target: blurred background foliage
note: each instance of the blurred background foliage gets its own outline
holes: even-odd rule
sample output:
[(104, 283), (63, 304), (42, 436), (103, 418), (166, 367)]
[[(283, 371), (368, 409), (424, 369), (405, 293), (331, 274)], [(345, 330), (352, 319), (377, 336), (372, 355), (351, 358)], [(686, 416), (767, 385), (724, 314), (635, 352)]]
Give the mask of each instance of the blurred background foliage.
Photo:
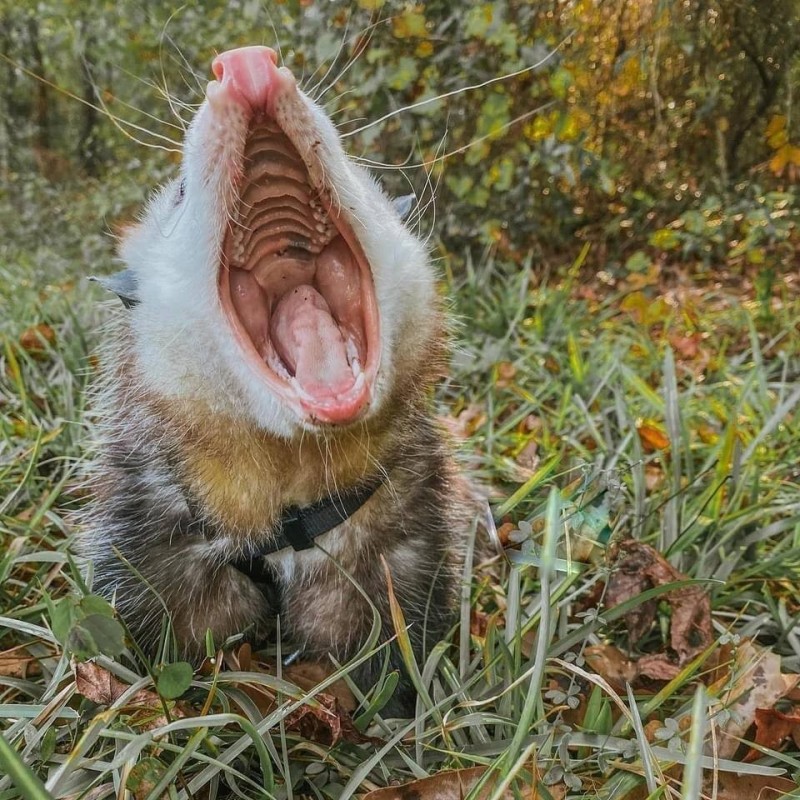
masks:
[[(55, 257), (95, 258), (116, 224), (132, 216), (150, 186), (175, 171), (183, 129), (201, 98), (214, 53), (249, 42), (272, 45), (341, 126), (350, 153), (370, 159), (389, 192), (406, 194), (410, 183), (425, 204), (435, 188), (436, 201), (421, 223), (450, 254), (489, 248), (518, 264), (531, 253), (539, 265), (572, 261), (585, 240), (592, 244), (586, 264), (611, 276), (664, 269), (680, 263), (700, 268), (754, 269), (769, 280), (796, 267), (800, 133), (796, 102), (800, 72), (800, 0), (510, 0), (412, 3), (231, 0), (179, 6), (150, 1), (50, 0), (28, 4), (0, 0), (0, 175), (8, 191), (5, 210), (19, 218), (15, 230), (41, 243), (56, 218), (61, 228)], [(74, 216), (73, 251), (66, 253), (64, 229), (76, 202), (91, 202), (97, 230), (87, 230), (84, 214)]]

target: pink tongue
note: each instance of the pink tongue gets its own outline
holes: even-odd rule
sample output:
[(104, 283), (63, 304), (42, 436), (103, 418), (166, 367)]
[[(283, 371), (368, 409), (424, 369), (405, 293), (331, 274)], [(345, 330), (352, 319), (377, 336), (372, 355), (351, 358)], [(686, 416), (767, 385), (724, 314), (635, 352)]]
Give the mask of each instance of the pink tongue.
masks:
[(306, 393), (317, 398), (342, 394), (351, 388), (355, 380), (347, 359), (345, 343), (341, 332), (333, 318), (329, 307), (323, 296), (310, 285), (301, 285), (288, 293), (280, 300), (273, 313), (271, 323), (271, 337), (278, 353), (285, 363), (293, 372), (299, 384)]

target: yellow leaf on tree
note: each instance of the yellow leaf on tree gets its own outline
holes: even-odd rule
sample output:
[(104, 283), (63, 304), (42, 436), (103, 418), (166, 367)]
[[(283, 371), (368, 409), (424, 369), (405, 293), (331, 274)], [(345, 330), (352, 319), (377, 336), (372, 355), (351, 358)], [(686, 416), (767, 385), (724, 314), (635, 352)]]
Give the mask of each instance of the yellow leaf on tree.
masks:
[(394, 35), (399, 38), (427, 37), (426, 19), (422, 11), (410, 10), (399, 16), (394, 19), (393, 28)]
[(795, 146), (788, 144), (784, 144), (781, 148), (777, 150), (775, 154), (769, 163), (770, 170), (776, 175), (780, 175), (789, 163), (800, 166), (800, 147)]
[(788, 142), (788, 133), (785, 129), (781, 129), (768, 137), (768, 145), (774, 149), (778, 149), (787, 144)]
[(783, 115), (774, 115), (770, 120), (765, 131), (765, 136), (768, 138), (785, 129), (786, 128), (787, 118)]

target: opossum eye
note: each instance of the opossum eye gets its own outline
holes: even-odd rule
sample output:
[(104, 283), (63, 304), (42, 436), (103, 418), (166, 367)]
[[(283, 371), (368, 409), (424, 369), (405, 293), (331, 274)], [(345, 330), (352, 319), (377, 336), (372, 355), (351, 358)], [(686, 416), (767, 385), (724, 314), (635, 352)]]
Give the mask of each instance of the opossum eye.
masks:
[(174, 202), (174, 206), (178, 206), (183, 200), (185, 196), (186, 186), (186, 180), (185, 178), (181, 180), (177, 191)]

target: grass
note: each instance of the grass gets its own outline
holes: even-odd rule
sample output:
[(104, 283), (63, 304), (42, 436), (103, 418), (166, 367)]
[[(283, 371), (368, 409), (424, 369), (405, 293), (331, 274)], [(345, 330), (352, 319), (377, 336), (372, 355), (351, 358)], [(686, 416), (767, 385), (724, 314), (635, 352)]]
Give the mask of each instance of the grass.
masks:
[[(507, 556), (467, 576), (458, 629), (420, 664), (410, 664), (420, 696), (415, 720), (381, 719), (382, 691), (357, 701), (354, 732), (328, 745), (336, 713), (309, 698), (345, 679), (352, 664), (333, 669), (316, 690), (301, 689), (281, 674), (217, 659), (173, 700), (157, 670), (130, 647), (117, 657), (101, 656), (95, 662), (122, 682), (105, 704), (89, 701), (51, 628), (54, 603), (87, 591), (70, 555), (72, 512), (85, 500), (79, 486), (86, 384), (97, 367), (91, 355), (106, 311), (83, 275), (113, 269), (106, 220), (118, 218), (135, 198), (117, 192), (114, 202), (90, 184), (57, 188), (33, 185), (38, 201), (1, 209), (6, 219), (16, 219), (0, 245), (2, 325), (0, 479), (0, 798), (81, 798), (132, 797), (308, 797), (341, 800), (390, 784), (473, 767), (490, 767), (466, 786), (493, 798), (512, 791), (523, 797), (700, 797), (718, 779), (719, 797), (738, 797), (727, 776), (741, 770), (740, 790), (752, 797), (783, 773), (789, 787), (800, 770), (800, 752), (769, 749), (749, 763), (714, 757), (713, 745), (737, 676), (732, 651), (749, 639), (780, 658), (783, 673), (800, 673), (800, 490), (798, 297), (779, 281), (768, 296), (740, 274), (726, 287), (718, 275), (686, 277), (677, 269), (656, 275), (591, 276), (581, 269), (581, 257), (551, 273), (494, 260), (468, 261), (443, 281), (459, 323), (453, 369), (439, 396), (445, 413), (465, 436), (464, 461), (489, 490), (502, 537), (511, 541)], [(669, 591), (699, 584), (711, 595), (714, 640), (666, 681), (635, 677), (626, 687), (611, 663), (611, 644), (634, 658), (668, 651), (670, 619), (677, 613)], [(612, 608), (603, 603), (615, 547), (628, 536), (653, 545), (683, 575)], [(641, 641), (628, 645), (626, 613), (654, 598), (655, 621)]]

